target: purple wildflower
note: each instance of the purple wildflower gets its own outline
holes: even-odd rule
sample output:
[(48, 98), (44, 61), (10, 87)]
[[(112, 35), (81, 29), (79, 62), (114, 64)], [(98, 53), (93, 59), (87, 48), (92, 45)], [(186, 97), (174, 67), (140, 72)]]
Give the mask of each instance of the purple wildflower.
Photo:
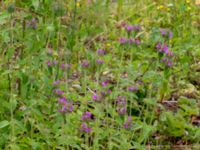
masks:
[(102, 87), (106, 87), (109, 83), (109, 81), (107, 80), (105, 81), (104, 81), (101, 83)]
[(168, 53), (169, 49), (167, 45), (168, 44), (164, 44), (162, 48), (166, 55)]
[(172, 65), (172, 61), (170, 60), (168, 60), (167, 65), (169, 67), (173, 66)]
[(92, 95), (92, 99), (97, 102), (100, 102), (102, 97), (103, 96), (104, 96), (101, 92), (101, 96), (99, 96), (99, 95), (95, 93), (95, 94)]
[(126, 27), (127, 26), (126, 22), (122, 21), (124, 22), (121, 22), (121, 27)]
[(141, 26), (139, 25), (134, 25), (133, 28), (134, 31), (140, 31), (141, 30)]
[(107, 93), (105, 91), (101, 91), (100, 93), (103, 98)]
[(109, 89), (107, 92), (109, 94), (113, 93), (111, 92), (113, 91)]
[(83, 67), (88, 67), (89, 65), (89, 61), (87, 60), (83, 60), (82, 64), (80, 65)]
[(128, 42), (129, 40), (125, 38), (119, 38), (119, 40), (120, 44), (124, 44)]
[(59, 66), (63, 69), (65, 69), (65, 64), (63, 63)]
[(135, 39), (131, 38), (130, 37), (129, 42), (130, 44), (135, 43)]
[(67, 100), (65, 97), (61, 97), (63, 98), (59, 98), (58, 102), (61, 104), (66, 104)]
[(171, 51), (169, 51), (165, 54), (168, 56), (172, 57), (173, 56), (173, 52)]
[(27, 26), (32, 28), (35, 29), (37, 28), (37, 24), (38, 20), (36, 18), (32, 18), (32, 19), (27, 21)]
[(140, 41), (137, 37), (136, 39), (130, 38), (129, 41), (130, 44), (135, 43), (133, 44), (139, 45), (140, 43)]
[(140, 39), (136, 38), (135, 40), (135, 44), (138, 45), (140, 44)]
[(127, 105), (126, 104), (126, 98), (122, 96), (118, 96), (117, 99), (117, 104), (121, 106)]
[(159, 43), (157, 43), (156, 48), (158, 50), (162, 49), (162, 45), (159, 41)]
[(99, 59), (95, 61), (97, 62), (95, 63), (99, 64), (103, 64), (104, 62), (104, 61)]
[(37, 24), (33, 24), (32, 28), (33, 26), (33, 29), (36, 29), (37, 28)]
[(80, 128), (81, 132), (90, 133), (92, 130), (93, 129), (86, 124), (87, 123), (82, 123), (81, 126), (81, 130)]
[(137, 91), (138, 89), (138, 87), (133, 86), (129, 86), (128, 89), (128, 91), (133, 92), (133, 91)]
[(55, 94), (59, 96), (64, 94), (64, 91), (63, 91), (59, 89), (55, 89), (54, 92)]
[(92, 98), (95, 102), (98, 98), (97, 94), (94, 94), (92, 97)]
[(88, 112), (84, 112), (81, 118), (82, 121), (89, 121), (91, 119), (92, 115), (92, 113)]
[(55, 59), (53, 62), (54, 65), (57, 65), (58, 63), (57, 59), (56, 61)]
[(68, 100), (64, 97), (60, 98), (59, 98), (58, 102), (61, 106), (61, 109), (58, 110), (59, 112), (64, 113), (69, 112), (70, 114), (73, 110), (73, 103), (66, 101)]
[(60, 84), (60, 80), (56, 80), (52, 83), (54, 86), (58, 86)]
[(168, 37), (170, 40), (173, 36), (173, 35), (172, 31), (169, 31), (171, 30), (161, 28), (160, 31), (161, 35), (165, 37)]
[(126, 121), (125, 120), (124, 127), (126, 129), (130, 129), (132, 126), (132, 117), (130, 115)]
[(167, 58), (165, 56), (162, 60), (163, 63), (167, 62)]
[(165, 36), (167, 33), (166, 29), (160, 29), (160, 32), (162, 36)]
[(73, 110), (73, 105), (70, 105), (69, 108), (69, 112), (72, 112)]
[(60, 67), (62, 67), (60, 68), (64, 70), (65, 69), (70, 69), (71, 68), (71, 64), (69, 64), (61, 63)]
[(169, 58), (165, 57), (162, 59), (162, 61), (166, 66), (171, 67), (172, 66), (172, 62)]
[(52, 66), (52, 64), (50, 60), (47, 61), (47, 66), (50, 67)]
[(118, 114), (121, 115), (125, 115), (127, 110), (126, 107), (118, 107), (117, 110)]
[(119, 115), (123, 115), (126, 114), (127, 109), (126, 108), (126, 98), (122, 96), (118, 96), (117, 99), (117, 111)]
[(133, 26), (131, 25), (127, 25), (125, 28), (127, 32), (131, 32), (133, 30)]
[(99, 49), (96, 51), (98, 54), (99, 55), (105, 55), (106, 51), (105, 53), (105, 50)]

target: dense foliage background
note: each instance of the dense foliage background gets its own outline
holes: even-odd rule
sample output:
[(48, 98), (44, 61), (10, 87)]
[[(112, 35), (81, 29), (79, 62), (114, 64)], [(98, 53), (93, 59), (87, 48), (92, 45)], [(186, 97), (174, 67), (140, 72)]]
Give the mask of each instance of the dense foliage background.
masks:
[(22, 150), (24, 149), (43, 150), (103, 149), (108, 150), (149, 149), (200, 149), (200, 144), (200, 36), (200, 10), (199, 1), (180, 0), (81, 0), (5, 0), (0, 2), (0, 116), (0, 149)]

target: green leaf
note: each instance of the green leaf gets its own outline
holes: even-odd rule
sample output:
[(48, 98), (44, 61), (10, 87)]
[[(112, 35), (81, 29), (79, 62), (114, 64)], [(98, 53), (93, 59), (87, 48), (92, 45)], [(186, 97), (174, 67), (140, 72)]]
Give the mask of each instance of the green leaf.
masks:
[(32, 4), (36, 10), (39, 8), (39, 0), (32, 0)]
[(2, 121), (0, 123), (0, 129), (5, 127), (9, 125), (9, 122), (6, 120)]

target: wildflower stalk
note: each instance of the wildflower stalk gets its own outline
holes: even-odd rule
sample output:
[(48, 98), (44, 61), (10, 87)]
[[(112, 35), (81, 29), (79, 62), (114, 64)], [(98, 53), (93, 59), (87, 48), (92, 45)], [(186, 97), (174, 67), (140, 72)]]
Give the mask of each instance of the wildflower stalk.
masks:
[[(10, 113), (11, 129), (11, 142), (15, 142), (14, 141), (15, 130), (14, 126), (13, 111), (13, 98), (12, 83), (12, 73), (10, 73), (8, 74), (9, 88), (9, 97), (10, 109)], [(10, 17), (10, 35), (11, 47), (13, 47), (13, 41), (14, 43), (13, 38), (13, 34), (14, 36), (13, 31), (13, 16), (11, 12)], [(10, 63), (8, 58), (8, 70), (12, 70), (11, 69)], [(13, 144), (15, 143), (11, 143)]]
[[(121, 54), (120, 63), (119, 62), (120, 65), (118, 66), (122, 66), (123, 62), (124, 54), (125, 54), (125, 50), (123, 49)], [(117, 90), (119, 88), (119, 84), (120, 76), (121, 75), (119, 71), (117, 81)]]
[(86, 96), (86, 87), (87, 89), (86, 85), (87, 87), (86, 81), (87, 83), (86, 78), (87, 74), (86, 76), (86, 70), (84, 70), (84, 86), (83, 84), (84, 88), (84, 93)]
[[(60, 30), (61, 23), (60, 18), (58, 24), (57, 38), (57, 50), (59, 53), (59, 43), (60, 39), (59, 36), (60, 38), (60, 33), (59, 28)], [(59, 75), (59, 68), (60, 70), (59, 63), (60, 65), (59, 61), (56, 69), (56, 73), (55, 80), (57, 80)]]
[(110, 0), (106, 0), (106, 5), (107, 9), (110, 3)]
[(65, 125), (67, 122), (65, 113), (62, 114), (62, 115), (64, 122)]
[(101, 66), (100, 66), (97, 64), (98, 65), (97, 68), (96, 81), (97, 81), (96, 88), (99, 84), (100, 74), (101, 70)]
[(123, 0), (118, 0), (117, 5), (118, 18), (119, 20), (119, 15), (121, 14), (123, 5)]

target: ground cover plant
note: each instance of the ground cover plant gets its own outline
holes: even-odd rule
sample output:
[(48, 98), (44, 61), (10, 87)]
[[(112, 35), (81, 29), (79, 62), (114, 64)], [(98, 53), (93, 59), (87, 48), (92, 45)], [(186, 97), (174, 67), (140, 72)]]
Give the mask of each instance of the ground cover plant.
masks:
[(0, 135), (0, 149), (25, 150), (23, 149), (44, 150), (90, 150), (166, 149), (200, 149), (200, 23), (200, 2), (195, 0), (114, 0), (5, 0), (0, 2)]

